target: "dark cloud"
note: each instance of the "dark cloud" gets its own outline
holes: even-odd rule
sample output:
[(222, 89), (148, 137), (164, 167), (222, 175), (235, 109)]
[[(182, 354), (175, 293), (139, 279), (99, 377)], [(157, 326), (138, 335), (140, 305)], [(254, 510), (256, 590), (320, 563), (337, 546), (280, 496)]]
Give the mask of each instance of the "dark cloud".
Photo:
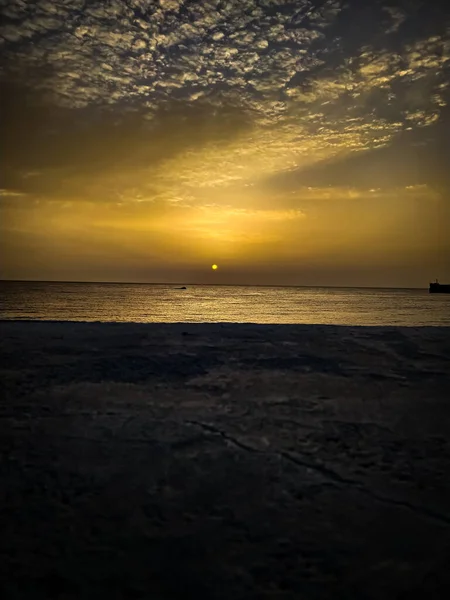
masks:
[(217, 110), (209, 104), (170, 101), (158, 108), (152, 119), (148, 119), (145, 110), (138, 105), (130, 103), (117, 106), (96, 106), (79, 109), (55, 104), (43, 89), (29, 87), (16, 81), (4, 81), (0, 108), (4, 124), (2, 166), (4, 187), (16, 190), (64, 196), (76, 192), (88, 193), (92, 178), (107, 172), (112, 180), (122, 170), (128, 180), (137, 171), (154, 168), (159, 164), (177, 154), (203, 146), (208, 141), (224, 142), (248, 126), (248, 118), (244, 112), (224, 104)]

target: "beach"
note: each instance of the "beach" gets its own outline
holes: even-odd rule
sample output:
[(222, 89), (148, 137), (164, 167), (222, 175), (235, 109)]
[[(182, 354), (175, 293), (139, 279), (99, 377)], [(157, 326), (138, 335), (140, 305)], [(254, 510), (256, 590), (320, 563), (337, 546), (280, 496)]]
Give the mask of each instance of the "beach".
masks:
[(450, 327), (362, 327), (311, 325), (74, 323), (1, 321), (0, 368), (3, 396), (0, 412), (1, 474), (1, 576), (6, 598), (26, 598), (277, 599), (379, 599), (444, 598), (450, 589), (450, 401)]

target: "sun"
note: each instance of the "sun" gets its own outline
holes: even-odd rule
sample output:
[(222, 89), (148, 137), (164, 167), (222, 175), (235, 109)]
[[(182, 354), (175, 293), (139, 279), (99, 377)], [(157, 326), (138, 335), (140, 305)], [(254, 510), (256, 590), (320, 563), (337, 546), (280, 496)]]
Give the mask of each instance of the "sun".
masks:
[(213, 264), (211, 268), (213, 269), (211, 270), (216, 270), (218, 269), (218, 265), (217, 264)]

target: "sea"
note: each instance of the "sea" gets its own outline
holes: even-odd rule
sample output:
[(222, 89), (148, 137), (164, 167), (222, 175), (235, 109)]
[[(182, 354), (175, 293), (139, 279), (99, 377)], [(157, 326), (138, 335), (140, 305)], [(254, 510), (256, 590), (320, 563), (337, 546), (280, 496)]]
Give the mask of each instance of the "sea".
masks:
[(272, 324), (315, 324), (387, 326), (450, 326), (450, 294), (429, 294), (427, 289), (340, 288), (336, 287), (290, 287), (206, 285), (188, 285), (185, 290), (174, 284), (77, 283), (55, 282), (23, 282), (1, 281), (0, 286), (0, 320), (11, 320), (98, 322), (133, 322), (137, 323), (170, 322), (202, 323), (209, 322), (230, 322)]

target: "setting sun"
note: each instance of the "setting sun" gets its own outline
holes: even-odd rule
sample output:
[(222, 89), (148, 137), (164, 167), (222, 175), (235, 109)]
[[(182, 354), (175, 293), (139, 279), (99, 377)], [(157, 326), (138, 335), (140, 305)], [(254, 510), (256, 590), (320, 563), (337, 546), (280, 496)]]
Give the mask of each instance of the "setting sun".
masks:
[[(0, 280), (57, 280), (260, 285), (301, 285), (422, 287), (437, 276), (446, 282), (450, 277), (448, 140), (450, 93), (450, 51), (446, 12), (422, 0), (412, 3), (422, 8), (406, 10), (404, 0), (367, 0), (355, 17), (353, 1), (209, 0), (204, 2), (111, 0), (79, 12), (78, 2), (28, 2), (13, 0), (0, 2), (0, 36), (2, 51), (0, 75), (3, 153), (0, 158)], [(209, 263), (212, 256), (222, 264)]]

